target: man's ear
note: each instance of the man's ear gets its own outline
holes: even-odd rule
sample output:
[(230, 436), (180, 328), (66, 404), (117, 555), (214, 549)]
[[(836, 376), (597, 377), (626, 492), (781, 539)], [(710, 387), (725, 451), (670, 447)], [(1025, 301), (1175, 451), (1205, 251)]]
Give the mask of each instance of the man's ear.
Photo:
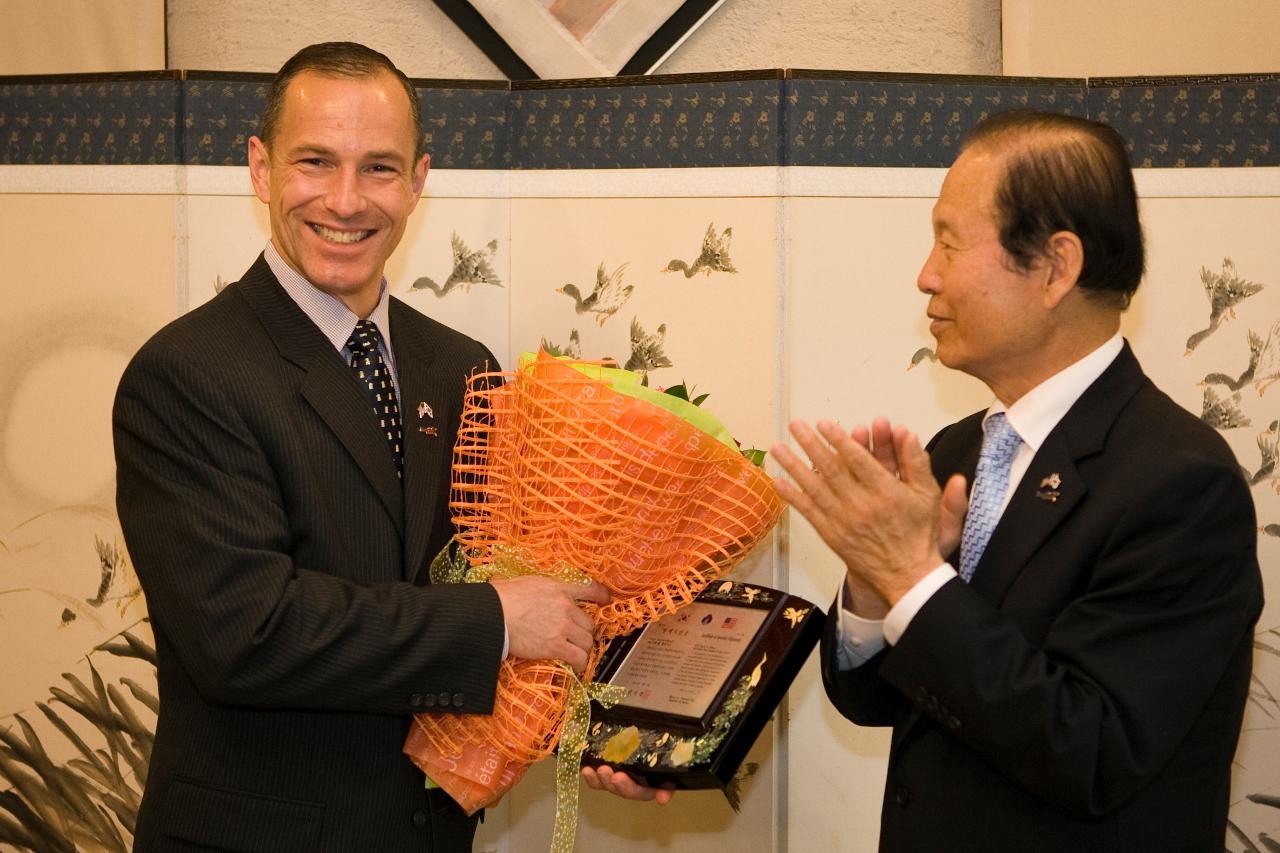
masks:
[(257, 197), (265, 204), (270, 204), (270, 158), (268, 150), (262, 140), (257, 136), (251, 136), (248, 143), (248, 161), (251, 179)]
[(1046, 308), (1054, 309), (1076, 286), (1083, 267), (1084, 253), (1082, 242), (1076, 233), (1068, 231), (1059, 231), (1050, 236), (1043, 259), (1046, 275), (1044, 300)]
[(414, 168), (412, 185), (415, 202), (420, 196), (424, 188), (427, 175), (430, 165), (430, 155), (424, 153)]

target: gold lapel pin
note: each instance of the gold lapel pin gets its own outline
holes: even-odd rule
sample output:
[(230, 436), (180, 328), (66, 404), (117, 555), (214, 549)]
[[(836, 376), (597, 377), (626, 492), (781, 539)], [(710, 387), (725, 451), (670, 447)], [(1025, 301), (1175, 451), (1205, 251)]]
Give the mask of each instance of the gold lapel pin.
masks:
[(1061, 479), (1059, 473), (1053, 471), (1053, 473), (1041, 480), (1040, 487), (1043, 489), (1057, 490), (1061, 484)]
[(1036, 492), (1036, 497), (1040, 499), (1054, 504), (1060, 496), (1060, 492), (1056, 490), (1042, 489)]
[(417, 410), (418, 417), (421, 419), (427, 417), (434, 418), (433, 408), (424, 401), (419, 403)]

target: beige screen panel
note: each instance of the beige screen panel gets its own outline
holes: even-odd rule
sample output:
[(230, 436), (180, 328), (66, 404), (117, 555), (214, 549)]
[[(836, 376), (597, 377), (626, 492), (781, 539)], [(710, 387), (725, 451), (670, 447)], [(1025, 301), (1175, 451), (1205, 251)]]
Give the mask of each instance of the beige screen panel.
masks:
[(1266, 0), (1221, 0), (1211, 3), (1194, 0), (1144, 0), (1122, 3), (1094, 0), (1071, 3), (1051, 3), (1040, 0), (1006, 0), (1002, 5), (1003, 74), (1020, 76), (1089, 77), (1254, 73), (1280, 70), (1280, 4)]
[[(87, 679), (86, 654), (108, 678), (115, 670), (110, 655), (94, 656), (93, 649), (128, 629), (146, 635), (144, 602), (124, 548), (114, 510), (115, 476), (110, 419), (116, 384), (133, 353), (155, 330), (174, 317), (173, 198), (164, 196), (12, 195), (0, 197), (0, 256), (6, 259), (0, 290), (0, 354), (8, 367), (0, 381), (0, 636), (6, 661), (0, 687), (0, 716), (24, 711), (56, 761), (70, 758), (71, 747), (32, 706), (49, 699), (51, 687), (68, 688), (63, 672)], [(63, 716), (82, 736), (89, 736), (71, 712)], [(133, 678), (149, 680), (147, 673), (132, 666)]]
[(163, 0), (5, 0), (0, 37), (0, 75), (160, 70), (165, 68), (165, 10)]

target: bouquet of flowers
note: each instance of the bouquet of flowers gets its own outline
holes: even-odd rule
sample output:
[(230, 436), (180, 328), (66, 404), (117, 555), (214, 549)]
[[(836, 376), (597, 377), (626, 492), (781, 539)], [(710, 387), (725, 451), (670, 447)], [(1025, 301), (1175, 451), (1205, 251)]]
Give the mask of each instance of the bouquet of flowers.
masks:
[(608, 642), (690, 602), (707, 584), (731, 571), (770, 530), (783, 508), (768, 476), (738, 449), (733, 439), (712, 415), (687, 400), (645, 387), (641, 375), (596, 362), (562, 359), (542, 353), (525, 355), (513, 374), (477, 374), (469, 382), (454, 458), (450, 505), (456, 528), (454, 558), (437, 558), (432, 581), (474, 581), (529, 572), (599, 582), (613, 594), (609, 605), (586, 605), (596, 624), (596, 646), (581, 680), (562, 662), (513, 659), (502, 662), (493, 714), (423, 714), (416, 717), (404, 749), (425, 773), (470, 813), (494, 803), (519, 780), (528, 766), (561, 746), (562, 788), (556, 834), (561, 835), (567, 784), (576, 792), (577, 760), (583, 746), (590, 697), (603, 698), (590, 679)]

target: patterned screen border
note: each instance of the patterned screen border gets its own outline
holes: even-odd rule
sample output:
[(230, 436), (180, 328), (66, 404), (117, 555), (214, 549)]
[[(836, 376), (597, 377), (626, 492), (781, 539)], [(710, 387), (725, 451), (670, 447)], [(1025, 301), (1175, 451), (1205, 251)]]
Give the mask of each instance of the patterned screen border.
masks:
[[(950, 163), (965, 132), (989, 112), (1025, 106), (1093, 117), (1113, 126), (1128, 140), (1133, 164), (1142, 167), (1280, 166), (1280, 74), (1092, 79), (984, 77), (794, 70), (720, 73), (540, 82), (415, 80), (434, 167), (452, 169), (581, 169), (746, 166), (862, 166), (941, 167)], [(168, 71), (118, 74), (0, 77), (0, 164), (106, 164), (245, 165), (246, 138), (257, 131), (270, 74)]]

